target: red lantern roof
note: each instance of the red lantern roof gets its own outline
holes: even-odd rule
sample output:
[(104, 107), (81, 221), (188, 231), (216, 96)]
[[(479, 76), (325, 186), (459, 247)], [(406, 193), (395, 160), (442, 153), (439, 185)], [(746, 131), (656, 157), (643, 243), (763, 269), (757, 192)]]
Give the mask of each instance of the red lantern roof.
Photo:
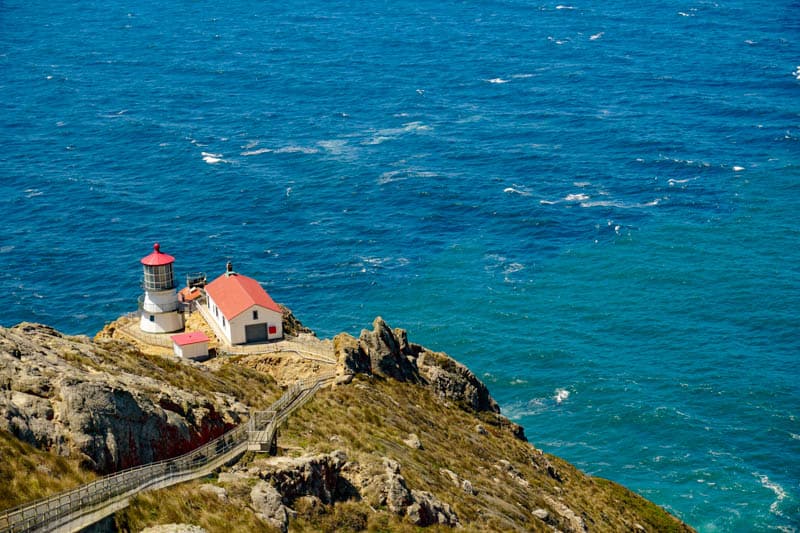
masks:
[(170, 264), (174, 262), (174, 257), (170, 255), (161, 252), (159, 243), (155, 243), (153, 246), (154, 251), (147, 256), (141, 259), (141, 264), (148, 266), (160, 266)]

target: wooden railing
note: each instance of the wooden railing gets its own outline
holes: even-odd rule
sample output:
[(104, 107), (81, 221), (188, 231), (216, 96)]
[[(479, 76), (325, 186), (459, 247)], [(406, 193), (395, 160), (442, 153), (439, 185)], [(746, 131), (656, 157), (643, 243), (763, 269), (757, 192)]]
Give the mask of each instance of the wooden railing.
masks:
[(242, 424), (232, 430), (186, 454), (175, 458), (139, 466), (115, 473), (68, 491), (8, 510), (0, 514), (0, 532), (65, 531), (77, 531), (127, 506), (131, 497), (144, 490), (162, 488), (206, 475), (221, 466), (236, 459), (247, 450), (249, 441), (254, 432), (265, 431), (271, 443), (279, 426), (320, 388), (335, 379), (332, 371), (317, 377), (300, 381), (292, 385), (266, 412), (269, 416), (255, 414), (248, 423)]

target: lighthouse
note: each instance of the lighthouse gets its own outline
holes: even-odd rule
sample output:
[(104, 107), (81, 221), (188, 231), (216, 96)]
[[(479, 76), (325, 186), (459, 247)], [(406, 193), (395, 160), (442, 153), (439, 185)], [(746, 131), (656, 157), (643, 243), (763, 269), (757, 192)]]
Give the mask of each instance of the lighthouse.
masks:
[(149, 333), (168, 333), (184, 329), (183, 315), (180, 311), (180, 304), (176, 293), (173, 266), (174, 257), (161, 252), (159, 244), (155, 242), (152, 253), (141, 259), (143, 267), (143, 286), (145, 293), (139, 298), (140, 322), (140, 330)]

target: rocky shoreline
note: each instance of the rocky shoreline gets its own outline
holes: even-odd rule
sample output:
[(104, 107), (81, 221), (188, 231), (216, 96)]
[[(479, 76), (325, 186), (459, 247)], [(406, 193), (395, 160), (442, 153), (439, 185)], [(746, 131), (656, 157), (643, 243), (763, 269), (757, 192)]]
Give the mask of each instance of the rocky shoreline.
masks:
[[(104, 525), (111, 530), (129, 531), (170, 523), (175, 515), (198, 530), (225, 531), (218, 520), (232, 512), (242, 529), (296, 531), (381, 529), (403, 531), (416, 527), (554, 531), (657, 530), (692, 531), (689, 527), (651, 503), (612, 482), (591, 477), (528, 443), (523, 428), (502, 416), (487, 387), (466, 367), (446, 355), (410, 342), (404, 329), (392, 329), (379, 317), (356, 338), (343, 332), (330, 341), (317, 340), (290, 312), (291, 332), (305, 334), (307, 343), (321, 343), (332, 352), (337, 383), (317, 396), (291, 418), (278, 437), (278, 457), (250, 454), (212, 478), (159, 491), (160, 497), (144, 494)], [(80, 469), (102, 474), (185, 453), (247, 420), (249, 410), (263, 408), (280, 394), (282, 383), (319, 371), (324, 364), (302, 361), (288, 352), (220, 358), (201, 364), (143, 351), (133, 344), (115, 337), (113, 324), (95, 338), (66, 336), (47, 326), (23, 323), (12, 328), (0, 328), (0, 431), (9, 438), (29, 444), (55, 457), (69, 458)], [(23, 454), (10, 458), (9, 477), (32, 476), (37, 470), (25, 466)], [(184, 509), (176, 501), (188, 499), (199, 504)], [(3, 501), (5, 508), (21, 502)]]

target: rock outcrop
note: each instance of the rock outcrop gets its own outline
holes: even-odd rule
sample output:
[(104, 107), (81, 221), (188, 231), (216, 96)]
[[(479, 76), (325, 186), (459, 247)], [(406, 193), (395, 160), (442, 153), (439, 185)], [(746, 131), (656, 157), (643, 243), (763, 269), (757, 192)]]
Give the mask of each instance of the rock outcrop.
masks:
[[(236, 426), (247, 412), (247, 407), (222, 394), (200, 396), (151, 378), (124, 372), (114, 373), (99, 370), (101, 348), (82, 337), (68, 337), (46, 326), (24, 323), (10, 329), (0, 328), (0, 428), (40, 448), (61, 454), (81, 457), (87, 466), (100, 473), (106, 473), (184, 453)], [(111, 359), (114, 354), (104, 353)]]
[(496, 402), (490, 395), (487, 387), (466, 367), (445, 354), (431, 351), (417, 344), (409, 343), (406, 331), (398, 328), (392, 329), (380, 316), (373, 321), (373, 331), (364, 329), (357, 340), (351, 336), (343, 333), (334, 338), (334, 347), (337, 361), (339, 375), (352, 375), (366, 373), (392, 378), (401, 381), (424, 384), (429, 387), (440, 397), (476, 411), (500, 412)]

